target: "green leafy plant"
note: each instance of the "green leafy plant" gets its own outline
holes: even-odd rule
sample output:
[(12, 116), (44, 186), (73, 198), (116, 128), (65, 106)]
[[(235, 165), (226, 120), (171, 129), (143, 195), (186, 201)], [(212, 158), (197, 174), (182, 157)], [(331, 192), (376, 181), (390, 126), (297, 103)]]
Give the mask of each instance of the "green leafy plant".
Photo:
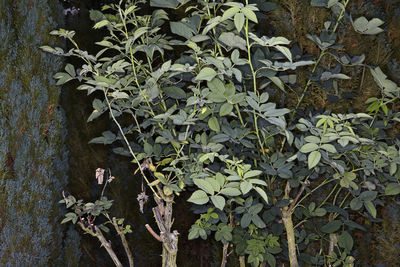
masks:
[[(88, 117), (89, 122), (107, 113), (117, 126), (118, 132), (107, 131), (90, 142), (115, 145), (114, 151), (119, 154), (132, 157), (141, 175), (151, 189), (157, 204), (153, 210), (160, 234), (148, 227), (151, 234), (163, 244), (163, 266), (176, 266), (178, 232), (172, 230), (172, 214), (174, 197), (184, 190), (193, 190), (189, 199), (202, 214), (189, 231), (189, 239), (206, 238), (212, 234), (223, 245), (222, 267), (226, 265), (231, 243), (242, 267), (246, 261), (254, 267), (264, 263), (274, 266), (279, 262), (289, 262), (292, 267), (308, 264), (322, 265), (326, 264), (351, 266), (354, 259), (351, 254), (354, 241), (351, 235), (353, 229), (365, 229), (352, 220), (354, 212), (374, 220), (378, 215), (376, 206), (384, 195), (399, 195), (399, 144), (386, 135), (384, 129), (397, 115), (388, 111), (387, 105), (398, 101), (399, 87), (387, 79), (378, 67), (370, 69), (382, 90), (382, 100), (369, 99), (366, 113), (337, 114), (329, 111), (303, 113), (302, 103), (312, 84), (337, 91), (338, 81), (350, 79), (341, 68), (363, 66), (364, 56), (352, 57), (338, 51), (343, 47), (336, 44), (338, 27), (348, 15), (346, 10), (349, 0), (337, 1), (312, 1), (313, 5), (330, 8), (336, 20), (326, 22), (320, 35), (306, 35), (320, 50), (314, 61), (303, 55), (293, 56), (289, 40), (281, 36), (271, 37), (263, 36), (256, 31), (258, 7), (254, 4), (223, 1), (154, 1), (149, 2), (152, 6), (183, 11), (184, 15), (179, 21), (171, 21), (165, 9), (155, 9), (151, 15), (139, 15), (138, 11), (143, 1), (128, 1), (104, 6), (102, 11), (92, 11), (91, 16), (96, 23), (93, 28), (107, 30), (103, 41), (95, 43), (103, 48), (95, 56), (80, 50), (72, 31), (58, 30), (50, 33), (68, 39), (74, 47), (66, 52), (60, 48), (42, 47), (45, 51), (61, 55), (79, 57), (83, 64), (77, 69), (70, 64), (55, 77), (60, 85), (74, 79), (80, 80), (79, 90), (86, 90), (90, 94), (98, 90), (104, 96), (93, 101), (93, 113)], [(293, 69), (311, 67), (309, 78), (302, 87), (293, 107), (285, 105), (270, 93), (274, 90), (286, 95), (287, 89), (294, 90), (281, 77), (292, 75)], [(364, 30), (355, 26), (357, 31), (367, 34), (378, 33), (371, 20)], [(327, 56), (333, 58), (338, 66), (326, 68), (320, 66)]]

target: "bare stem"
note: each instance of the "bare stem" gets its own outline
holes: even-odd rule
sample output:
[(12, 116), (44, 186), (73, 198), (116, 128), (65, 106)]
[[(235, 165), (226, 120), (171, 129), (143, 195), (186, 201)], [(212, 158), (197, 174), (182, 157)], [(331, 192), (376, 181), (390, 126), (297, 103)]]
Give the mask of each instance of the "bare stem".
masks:
[(290, 267), (299, 267), (296, 251), (296, 243), (295, 239), (293, 223), (292, 218), (292, 212), (289, 211), (287, 207), (286, 207), (282, 209), (282, 218), (287, 235), (288, 249), (289, 259), (290, 263)]
[(221, 263), (221, 267), (225, 267), (227, 262), (227, 258), (228, 252), (229, 242), (226, 242), (223, 246), (223, 254)]
[(119, 260), (117, 256), (113, 250), (111, 246), (111, 242), (107, 241), (106, 239), (99, 228), (96, 226), (94, 226), (94, 231), (86, 227), (85, 226), (83, 223), (79, 222), (78, 223), (83, 230), (87, 233), (91, 234), (93, 236), (97, 237), (112, 259), (116, 267), (121, 267), (123, 266)]
[(133, 256), (130, 249), (127, 241), (125, 237), (125, 235), (122, 230), (120, 226), (118, 225), (115, 217), (112, 218), (113, 225), (121, 239), (124, 249), (128, 258), (129, 264), (130, 267), (133, 267), (134, 265)]
[(157, 240), (161, 242), (163, 242), (162, 238), (157, 234), (155, 232), (151, 227), (149, 224), (146, 224), (145, 226), (149, 233)]

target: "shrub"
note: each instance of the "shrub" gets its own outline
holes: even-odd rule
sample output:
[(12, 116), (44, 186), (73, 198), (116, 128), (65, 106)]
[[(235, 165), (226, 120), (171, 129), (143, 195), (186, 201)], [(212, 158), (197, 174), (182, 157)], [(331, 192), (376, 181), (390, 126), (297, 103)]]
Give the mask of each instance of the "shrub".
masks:
[[(256, 29), (258, 8), (255, 4), (221, 1), (155, 1), (149, 1), (153, 7), (169, 8), (184, 14), (182, 19), (172, 22), (164, 9), (157, 9), (150, 15), (140, 15), (139, 8), (143, 1), (127, 1), (118, 5), (105, 5), (101, 11), (92, 11), (95, 29), (105, 28), (108, 33), (97, 45), (105, 47), (94, 56), (82, 51), (73, 39), (74, 32), (61, 29), (50, 33), (68, 39), (74, 47), (68, 51), (47, 46), (41, 48), (54, 54), (79, 57), (83, 62), (77, 69), (70, 64), (54, 76), (60, 85), (76, 78), (83, 83), (76, 89), (102, 93), (103, 97), (94, 100), (88, 123), (106, 112), (118, 127), (119, 132), (106, 131), (91, 143), (122, 145), (113, 149), (117, 153), (130, 156), (153, 193), (158, 206), (153, 210), (161, 235), (148, 230), (163, 243), (163, 266), (174, 266), (178, 235), (172, 228), (172, 201), (184, 189), (194, 190), (189, 200), (201, 214), (189, 232), (189, 239), (206, 238), (213, 234), (217, 241), (221, 241), (223, 250), (222, 266), (226, 266), (229, 244), (233, 244), (241, 265), (246, 261), (255, 267), (264, 261), (273, 267), (279, 262), (290, 262), (290, 266), (310, 264), (352, 266), (353, 230), (365, 228), (353, 221), (355, 212), (374, 220), (378, 215), (376, 207), (384, 195), (399, 195), (399, 143), (386, 134), (399, 115), (393, 108), (400, 95), (400, 88), (377, 67), (366, 65), (364, 55), (349, 57), (336, 42), (340, 23), (351, 23), (355, 31), (365, 35), (379, 34), (383, 20), (362, 18), (346, 21), (348, 0), (312, 1), (312, 5), (327, 8), (332, 11), (332, 21), (325, 21), (323, 32), (306, 35), (319, 51), (315, 58), (304, 55), (283, 36), (269, 37), (260, 35)], [(304, 109), (303, 100), (313, 85), (337, 92), (339, 82), (352, 78), (343, 71), (360, 67), (369, 69), (380, 89), (380, 98), (368, 98), (366, 112), (341, 114), (325, 110)], [(66, 218), (73, 221), (94, 216), (91, 203), (89, 208), (70, 213)], [(309, 72), (306, 82), (296, 85), (295, 70), (308, 68)], [(63, 200), (75, 210), (83, 204), (70, 197)], [(296, 98), (289, 103), (283, 101), (289, 90)], [(328, 56), (336, 63), (327, 66), (321, 65)], [(98, 209), (108, 200), (100, 198)], [(108, 212), (97, 213), (109, 217)]]

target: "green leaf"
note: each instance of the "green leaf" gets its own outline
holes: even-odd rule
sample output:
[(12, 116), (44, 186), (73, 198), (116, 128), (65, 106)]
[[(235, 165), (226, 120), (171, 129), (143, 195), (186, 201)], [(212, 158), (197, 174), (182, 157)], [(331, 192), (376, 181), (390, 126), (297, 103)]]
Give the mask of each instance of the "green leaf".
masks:
[(178, 7), (179, 3), (179, 1), (177, 0), (150, 0), (150, 5), (154, 7), (169, 8), (170, 8), (174, 9)]
[(180, 88), (175, 86), (170, 86), (172, 87), (166, 87), (162, 88), (162, 91), (168, 96), (174, 99), (184, 99), (186, 98), (186, 94), (184, 90)]
[(195, 79), (200, 80), (205, 80), (210, 81), (217, 75), (216, 71), (208, 67), (204, 67), (196, 77)]
[(287, 47), (281, 46), (277, 45), (279, 46), (275, 46), (275, 48), (281, 52), (291, 63), (292, 61), (292, 55), (290, 51)]
[(258, 170), (251, 170), (247, 172), (244, 175), (244, 179), (251, 178), (249, 177), (254, 177), (258, 176), (262, 174), (262, 171)]
[(209, 178), (204, 179), (214, 188), (212, 189), (216, 192), (219, 192), (221, 188), (220, 184), (219, 183), (216, 179), (208, 177)]
[(245, 19), (244, 15), (242, 14), (244, 13), (236, 13), (234, 19), (234, 23), (237, 30), (239, 32), (241, 31), (244, 25)]
[(240, 183), (240, 187), (243, 194), (244, 195), (248, 193), (252, 188), (252, 183), (245, 181), (244, 181)]
[(342, 225), (342, 221), (338, 220), (334, 220), (330, 222), (329, 222), (325, 225), (320, 228), (321, 231), (325, 233), (332, 233), (337, 231)]
[(376, 199), (377, 195), (378, 192), (376, 191), (365, 191), (361, 193), (359, 197), (362, 201), (372, 201)]
[(308, 157), (308, 168), (311, 169), (317, 165), (320, 161), (321, 157), (321, 153), (318, 151), (314, 151), (310, 153)]
[(307, 143), (300, 148), (300, 152), (304, 153), (308, 153), (312, 151), (316, 150), (320, 147), (317, 144), (313, 143)]
[(230, 18), (240, 11), (240, 8), (236, 7), (232, 7), (223, 12), (222, 19), (223, 20), (229, 19)]
[(210, 183), (203, 179), (193, 179), (194, 184), (201, 189), (211, 195), (215, 194), (214, 193), (214, 190), (212, 185)]
[(147, 143), (145, 143), (144, 146), (144, 151), (147, 155), (151, 156), (149, 155), (152, 155), (153, 151), (153, 146), (151, 144)]
[(233, 109), (233, 105), (230, 103), (224, 103), (221, 107), (219, 111), (219, 115), (222, 117), (223, 116), (225, 116), (231, 113)]
[(376, 218), (377, 212), (375, 207), (372, 201), (366, 201), (365, 200), (364, 205), (368, 211), (372, 216), (372, 217)]
[(200, 205), (202, 205), (208, 202), (209, 200), (209, 198), (205, 192), (201, 190), (196, 190), (187, 201)]
[(355, 198), (351, 200), (350, 205), (351, 209), (353, 210), (357, 210), (361, 209), (361, 208), (363, 204), (362, 200), (358, 198)]
[(188, 239), (188, 240), (192, 240), (198, 238), (199, 236), (199, 228), (195, 227), (197, 228), (192, 227), (189, 232)]
[(259, 187), (255, 187), (255, 189), (264, 200), (268, 205), (268, 202), (269, 204), (268, 199), (267, 195), (263, 189)]
[(125, 99), (129, 98), (129, 95), (128, 94), (124, 92), (115, 91), (110, 95), (116, 99)]
[(170, 24), (171, 32), (175, 34), (183, 37), (187, 39), (189, 39), (195, 35), (196, 34), (194, 30), (186, 23), (181, 21), (177, 22), (170, 22)]
[(320, 148), (331, 153), (337, 153), (337, 151), (335, 147), (333, 145), (329, 144), (322, 144)]
[(220, 130), (220, 128), (218, 120), (216, 117), (211, 117), (208, 121), (208, 125), (210, 129), (216, 132), (219, 132)]
[(321, 141), (321, 139), (320, 138), (316, 136), (310, 135), (311, 136), (306, 136), (304, 139), (306, 142), (311, 143), (319, 144)]
[(245, 7), (241, 9), (241, 11), (247, 18), (255, 23), (258, 23), (257, 17), (255, 13), (253, 11), (246, 7)]
[(225, 187), (227, 188), (223, 188), (220, 192), (220, 193), (225, 195), (228, 196), (237, 196), (241, 195), (241, 193), (239, 189), (230, 187)]
[(339, 246), (343, 248), (348, 252), (350, 252), (352, 250), (354, 243), (352, 236), (346, 231), (345, 231), (339, 236), (338, 241)]
[(109, 24), (110, 22), (107, 20), (103, 20), (98, 22), (93, 26), (94, 29), (98, 29), (103, 27)]
[(390, 163), (389, 174), (392, 176), (396, 173), (397, 169), (397, 163), (393, 162)]
[(67, 222), (72, 220), (72, 218), (64, 218), (61, 222), (61, 224), (63, 224)]
[(87, 121), (87, 122), (91, 122), (93, 120), (97, 118), (104, 113), (102, 112), (104, 111), (100, 111), (95, 109), (88, 118)]
[(210, 197), (212, 202), (213, 202), (214, 206), (222, 211), (225, 205), (225, 201), (224, 197), (217, 195), (216, 196), (212, 196)]
[(72, 77), (75, 77), (76, 75), (75, 69), (73, 65), (68, 63), (65, 68), (66, 72)]
[(227, 46), (231, 47), (232, 48), (238, 48), (244, 51), (247, 51), (246, 42), (245, 40), (238, 35), (237, 35), (232, 32), (224, 32), (219, 36), (218, 40), (220, 41)]
[(249, 213), (245, 213), (242, 217), (240, 223), (241, 227), (244, 228), (248, 227), (250, 225), (252, 217)]
[(221, 188), (222, 186), (223, 188), (225, 181), (225, 176), (218, 172), (215, 176), (215, 177), (218, 182)]
[(396, 195), (400, 194), (400, 184), (396, 183), (390, 183), (386, 186), (385, 191), (385, 195)]
[(272, 254), (268, 253), (265, 256), (266, 259), (269, 265), (269, 266), (274, 267), (276, 267), (276, 260), (274, 256)]
[(259, 228), (261, 228), (261, 229), (266, 227), (266, 225), (260, 217), (261, 216), (256, 215), (253, 215), (251, 218), (253, 223)]
[(322, 217), (326, 215), (327, 211), (323, 208), (318, 208), (314, 210), (313, 213), (315, 216)]

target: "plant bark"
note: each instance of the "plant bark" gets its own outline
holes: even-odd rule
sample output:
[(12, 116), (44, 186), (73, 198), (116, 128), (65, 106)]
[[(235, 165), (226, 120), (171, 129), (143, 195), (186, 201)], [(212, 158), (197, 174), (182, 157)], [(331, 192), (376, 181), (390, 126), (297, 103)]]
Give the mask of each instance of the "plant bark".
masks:
[(296, 251), (296, 245), (294, 231), (293, 223), (292, 218), (292, 214), (291, 210), (286, 207), (282, 209), (282, 218), (287, 235), (288, 249), (289, 258), (290, 264), (291, 267), (299, 267)]
[(246, 267), (245, 258), (245, 257), (246, 256), (243, 255), (239, 256), (239, 259), (240, 267)]
[[(163, 245), (162, 254), (162, 267), (176, 267), (176, 260), (178, 249), (178, 237), (179, 233), (175, 230), (171, 232), (171, 230), (173, 223), (172, 215), (173, 207), (172, 209), (173, 201), (173, 195), (167, 196), (162, 193), (162, 200), (156, 197), (154, 198), (157, 204), (157, 206), (153, 208), (153, 213), (158, 227), (160, 231), (160, 235), (161, 241)], [(159, 240), (158, 238), (155, 239)]]
[(114, 263), (117, 267), (121, 267), (123, 266), (119, 260), (117, 256), (113, 250), (111, 246), (111, 243), (108, 241), (106, 239), (99, 228), (96, 226), (94, 226), (95, 230), (95, 233), (97, 237), (100, 241), (103, 247), (105, 248), (112, 259)]
[(223, 254), (221, 262), (221, 267), (225, 267), (227, 262), (227, 256), (228, 252), (229, 242), (226, 242), (223, 246)]
[(119, 235), (121, 239), (124, 249), (128, 258), (129, 264), (130, 267), (134, 267), (134, 263), (132, 254), (127, 241), (124, 234), (122, 229), (121, 228), (118, 224), (115, 217), (114, 216), (112, 220), (114, 227)]

